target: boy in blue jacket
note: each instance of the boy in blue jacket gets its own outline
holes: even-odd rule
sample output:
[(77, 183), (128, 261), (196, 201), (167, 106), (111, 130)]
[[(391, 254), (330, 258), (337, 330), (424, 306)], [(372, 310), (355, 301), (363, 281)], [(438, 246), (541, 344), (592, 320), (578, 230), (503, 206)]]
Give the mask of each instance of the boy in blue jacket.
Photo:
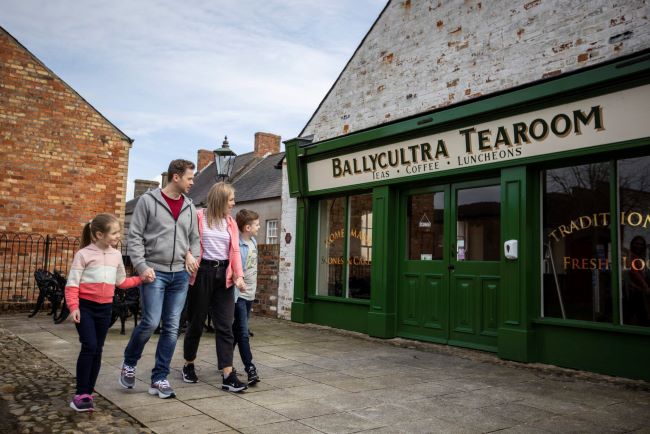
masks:
[(240, 232), (239, 243), (245, 282), (247, 288), (245, 292), (235, 291), (235, 311), (233, 327), (233, 333), (235, 340), (235, 345), (239, 347), (239, 353), (248, 375), (248, 384), (253, 385), (260, 381), (255, 367), (249, 341), (249, 318), (255, 296), (257, 281), (257, 268), (258, 264), (257, 253), (257, 243), (255, 239), (260, 227), (258, 212), (242, 209), (236, 214), (236, 221)]

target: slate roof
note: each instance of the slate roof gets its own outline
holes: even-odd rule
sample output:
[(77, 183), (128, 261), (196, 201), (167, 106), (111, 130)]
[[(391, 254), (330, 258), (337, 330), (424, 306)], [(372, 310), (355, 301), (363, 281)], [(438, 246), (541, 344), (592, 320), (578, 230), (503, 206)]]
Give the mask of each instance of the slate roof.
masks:
[[(270, 155), (265, 158), (256, 157), (254, 151), (236, 156), (231, 181), (236, 191), (236, 202), (248, 202), (258, 200), (277, 198), (281, 197), (282, 183), (282, 169), (276, 167), (284, 157), (284, 152)], [(193, 200), (194, 204), (201, 207), (205, 205), (205, 200), (210, 189), (216, 181), (214, 161), (197, 173), (194, 179), (194, 184), (188, 196)], [(126, 202), (125, 214), (132, 214), (139, 197)]]

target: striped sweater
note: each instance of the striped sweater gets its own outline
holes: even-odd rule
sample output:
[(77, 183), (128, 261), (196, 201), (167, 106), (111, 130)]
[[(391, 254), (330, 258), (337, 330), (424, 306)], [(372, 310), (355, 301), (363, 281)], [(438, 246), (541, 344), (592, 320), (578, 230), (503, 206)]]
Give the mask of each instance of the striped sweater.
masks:
[(76, 252), (70, 269), (65, 290), (65, 300), (71, 312), (78, 308), (80, 298), (98, 303), (112, 303), (116, 286), (123, 289), (139, 286), (143, 282), (139, 276), (127, 278), (121, 254), (118, 250), (110, 247), (104, 251), (94, 244), (90, 245)]

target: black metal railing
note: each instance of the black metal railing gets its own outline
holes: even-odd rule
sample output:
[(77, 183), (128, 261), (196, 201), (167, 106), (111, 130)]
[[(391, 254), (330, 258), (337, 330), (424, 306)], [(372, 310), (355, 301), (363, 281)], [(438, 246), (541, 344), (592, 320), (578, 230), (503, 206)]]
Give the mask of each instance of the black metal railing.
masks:
[[(78, 250), (80, 243), (79, 238), (63, 235), (56, 235), (32, 233), (0, 232), (0, 302), (31, 302), (36, 301), (38, 294), (38, 288), (33, 273), (40, 268), (52, 272), (56, 270), (63, 275), (67, 276), (74, 254)], [(121, 242), (118, 246), (124, 256), (126, 252), (126, 244)]]

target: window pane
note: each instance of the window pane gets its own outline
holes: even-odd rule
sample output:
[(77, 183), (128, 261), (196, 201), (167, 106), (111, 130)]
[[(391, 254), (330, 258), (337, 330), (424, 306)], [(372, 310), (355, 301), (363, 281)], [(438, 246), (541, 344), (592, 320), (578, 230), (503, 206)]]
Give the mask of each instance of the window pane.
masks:
[(604, 322), (611, 322), (611, 276), (610, 272), (611, 254), (610, 217), (610, 163), (598, 163), (544, 171), (543, 224), (543, 288), (544, 316)]
[(650, 326), (650, 254), (647, 243), (650, 239), (650, 156), (645, 157), (618, 161), (619, 183), (620, 239), (622, 306), (622, 319), (625, 324), (645, 326)]
[(266, 243), (269, 244), (275, 244), (278, 242), (277, 229), (277, 220), (267, 220), (266, 225)]
[(494, 261), (499, 261), (501, 248), (500, 243), (500, 185), (457, 190), (457, 233), (456, 248), (457, 260)]
[(319, 241), (318, 278), (317, 295), (342, 296), (343, 294), (344, 241), (345, 235), (344, 221), (345, 215), (345, 197), (340, 197), (320, 201), (319, 214)]
[(370, 299), (370, 293), (372, 250), (372, 194), (365, 194), (361, 195), (349, 196), (349, 227), (350, 235), (349, 239), (348, 270), (348, 297), (355, 298)]
[(444, 191), (410, 196), (408, 200), (407, 210), (408, 228), (408, 259), (413, 260), (443, 260), (444, 222)]

